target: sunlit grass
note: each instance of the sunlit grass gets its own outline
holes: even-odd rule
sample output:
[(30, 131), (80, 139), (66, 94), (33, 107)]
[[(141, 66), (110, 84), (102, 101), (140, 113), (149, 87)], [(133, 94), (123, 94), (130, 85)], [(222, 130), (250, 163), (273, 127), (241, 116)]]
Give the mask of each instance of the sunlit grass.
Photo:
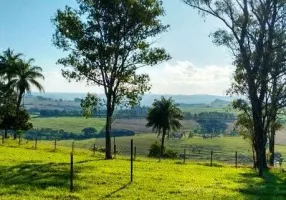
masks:
[(87, 127), (92, 127), (96, 128), (97, 131), (101, 131), (101, 130), (105, 124), (105, 119), (101, 118), (89, 118), (87, 119), (83, 117), (57, 117), (43, 118), (39, 118), (35, 117), (37, 118), (32, 118), (31, 121), (33, 124), (34, 128), (50, 128), (55, 130), (59, 130), (61, 129), (67, 132), (80, 133), (81, 133), (82, 129), (86, 128)]
[(74, 155), (75, 161), (75, 192), (69, 193), (69, 161), (71, 148), (59, 146), (57, 150), (53, 151), (50, 145), (39, 143), (37, 151), (33, 149), (33, 142), (23, 143), (20, 147), (14, 140), (8, 140), (5, 144), (0, 146), (0, 199), (266, 199), (284, 199), (286, 192), (286, 175), (278, 170), (274, 170), (267, 172), (264, 179), (257, 178), (257, 173), (249, 168), (236, 168), (226, 165), (217, 164), (213, 167), (208, 166), (208, 163), (196, 163), (188, 161), (185, 165), (179, 160), (163, 160), (160, 162), (154, 159), (149, 159), (139, 156), (134, 163), (134, 182), (130, 183), (130, 162), (128, 157), (120, 156), (113, 160), (106, 160), (102, 159), (104, 155), (97, 152), (94, 157), (92, 151), (80, 149), (75, 149)]

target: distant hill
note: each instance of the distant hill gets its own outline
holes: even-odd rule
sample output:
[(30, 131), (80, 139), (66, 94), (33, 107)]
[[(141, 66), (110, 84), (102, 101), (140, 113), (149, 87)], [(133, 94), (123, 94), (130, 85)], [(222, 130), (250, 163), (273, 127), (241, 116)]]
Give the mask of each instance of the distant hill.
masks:
[(211, 106), (216, 107), (224, 107), (230, 104), (230, 101), (220, 100), (222, 99), (217, 99), (210, 103)]
[[(159, 99), (162, 97), (160, 96), (165, 96), (167, 98), (172, 97), (172, 98), (176, 103), (187, 104), (209, 104), (213, 103), (217, 104), (217, 100), (218, 101), (222, 101), (229, 102), (236, 98), (225, 96), (212, 95), (204, 94), (189, 95), (185, 95), (157, 94), (147, 94), (143, 96), (141, 103), (141, 105), (147, 106), (151, 105), (154, 100), (155, 99)], [(82, 98), (86, 96), (86, 94), (84, 93), (52, 93), (46, 92), (48, 93), (32, 93), (33, 96), (42, 96), (46, 98), (59, 99), (68, 100), (72, 101), (76, 98)], [(100, 97), (104, 98), (104, 94), (99, 94)], [(223, 102), (218, 102), (218, 103), (222, 103)]]

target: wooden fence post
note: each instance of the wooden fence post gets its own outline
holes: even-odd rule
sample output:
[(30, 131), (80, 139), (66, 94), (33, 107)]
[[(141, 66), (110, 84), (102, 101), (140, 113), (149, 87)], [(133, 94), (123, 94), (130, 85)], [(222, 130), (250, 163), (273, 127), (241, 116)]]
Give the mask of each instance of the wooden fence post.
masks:
[(54, 151), (56, 151), (57, 147), (57, 140), (55, 138), (54, 145)]
[(37, 136), (35, 139), (35, 143), (34, 148), (36, 151), (37, 147)]
[(237, 159), (238, 155), (237, 154), (237, 150), (235, 153), (235, 166), (237, 169)]
[(73, 153), (71, 153), (70, 156), (70, 192), (74, 191), (73, 190), (73, 177), (74, 179), (73, 174)]
[(131, 163), (130, 168), (131, 171), (129, 172), (131, 172), (130, 177), (131, 182), (133, 182), (133, 139), (131, 139), (131, 150), (130, 161), (131, 162), (130, 165)]
[(74, 140), (72, 143), (72, 150), (71, 152), (73, 155), (74, 151)]
[(213, 166), (213, 150), (211, 150), (211, 157), (210, 166)]
[(185, 165), (186, 155), (186, 149), (184, 149), (184, 163)]

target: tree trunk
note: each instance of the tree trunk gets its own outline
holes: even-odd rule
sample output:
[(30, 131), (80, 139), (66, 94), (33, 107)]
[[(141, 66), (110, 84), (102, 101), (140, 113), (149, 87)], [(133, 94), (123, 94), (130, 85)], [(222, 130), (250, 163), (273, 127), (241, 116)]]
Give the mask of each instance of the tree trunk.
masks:
[(263, 170), (267, 168), (266, 157), (266, 152), (265, 154), (266, 146), (265, 148), (266, 142), (266, 132), (264, 129), (262, 121), (262, 110), (261, 103), (259, 103), (259, 99), (257, 98), (252, 98), (252, 109), (254, 128), (254, 141), (255, 145), (256, 161), (259, 172), (259, 176), (262, 177), (263, 175)]
[(111, 129), (112, 114), (111, 97), (107, 97), (107, 102), (106, 109), (107, 107), (106, 116), (106, 135), (105, 152), (105, 159), (112, 159), (111, 144), (111, 133), (110, 135)]
[(272, 123), (271, 128), (269, 139), (269, 147), (270, 157), (269, 162), (270, 166), (274, 166), (274, 161), (275, 145), (275, 123)]
[(7, 138), (8, 136), (7, 130), (8, 131), (5, 127), (4, 138)]
[(161, 144), (161, 149), (160, 156), (163, 157), (164, 151), (164, 143), (166, 132), (166, 131), (164, 128), (163, 130)]
[[(16, 113), (16, 121), (18, 121), (18, 117), (20, 109), (21, 102), (23, 97), (24, 91), (20, 90), (17, 102)], [(16, 130), (12, 130), (14, 131), (14, 140), (18, 139), (17, 138)]]

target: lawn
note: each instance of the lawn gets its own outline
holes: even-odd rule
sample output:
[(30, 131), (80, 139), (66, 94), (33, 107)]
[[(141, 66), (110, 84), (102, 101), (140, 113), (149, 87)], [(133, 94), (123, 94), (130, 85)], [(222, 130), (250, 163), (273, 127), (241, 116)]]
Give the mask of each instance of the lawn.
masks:
[(266, 173), (264, 179), (257, 178), (255, 172), (249, 168), (234, 168), (230, 166), (217, 164), (214, 168), (202, 163), (188, 162), (184, 165), (180, 161), (172, 160), (163, 160), (159, 162), (156, 160), (138, 157), (134, 163), (134, 180), (131, 184), (129, 176), (130, 172), (130, 163), (127, 157), (118, 157), (114, 160), (107, 161), (102, 159), (104, 155), (100, 154), (92, 156), (91, 152), (85, 150), (75, 149), (75, 161), (74, 165), (75, 173), (75, 178), (74, 182), (75, 190), (72, 194), (69, 191), (69, 148), (60, 147), (56, 152), (50, 151), (48, 147), (40, 144), (37, 150), (31, 149), (32, 143), (25, 144), (17, 148), (15, 141), (9, 141), (4, 146), (0, 146), (0, 199), (22, 200), (31, 199), (121, 199), (233, 199), (284, 199), (286, 192), (286, 175), (278, 170), (272, 170)]
[(101, 131), (105, 124), (105, 119), (101, 118), (89, 118), (87, 119), (83, 117), (59, 117), (41, 118), (35, 117), (30, 120), (33, 124), (34, 128), (49, 128), (57, 130), (63, 129), (64, 131), (76, 133), (80, 133), (84, 128), (89, 127), (93, 127), (97, 129), (95, 130)]

